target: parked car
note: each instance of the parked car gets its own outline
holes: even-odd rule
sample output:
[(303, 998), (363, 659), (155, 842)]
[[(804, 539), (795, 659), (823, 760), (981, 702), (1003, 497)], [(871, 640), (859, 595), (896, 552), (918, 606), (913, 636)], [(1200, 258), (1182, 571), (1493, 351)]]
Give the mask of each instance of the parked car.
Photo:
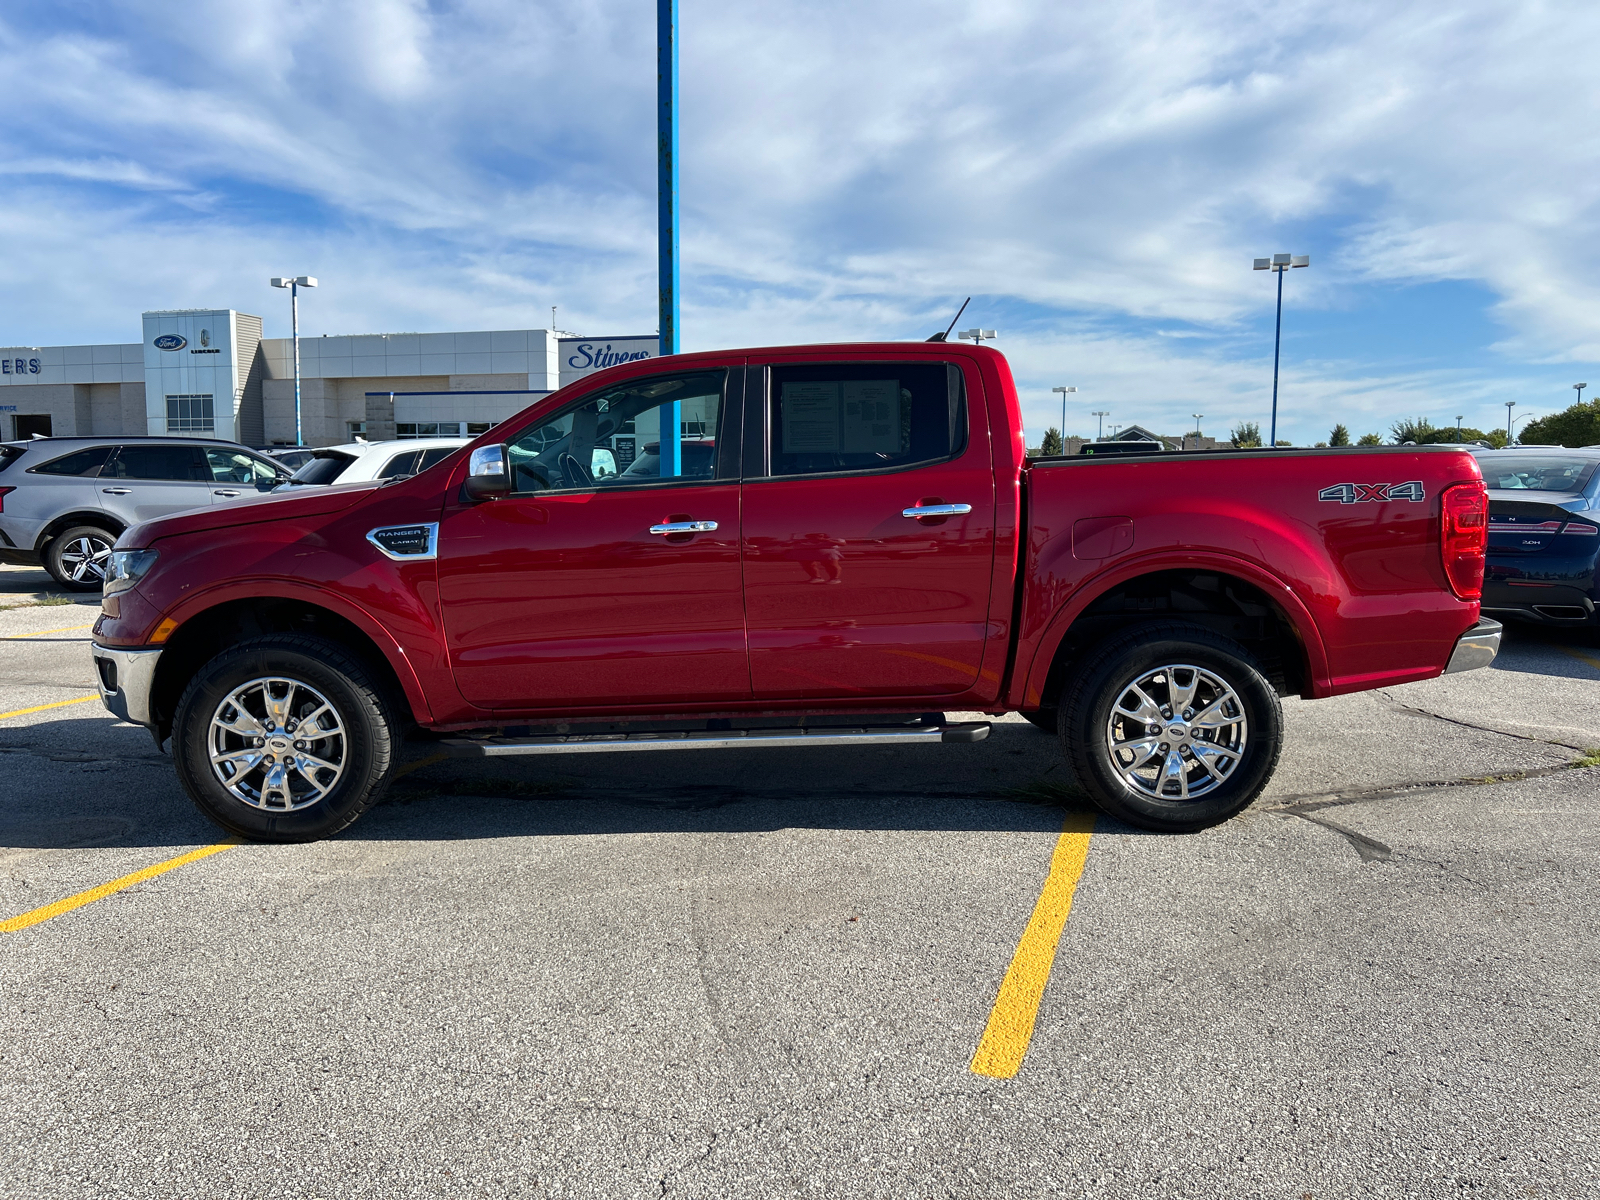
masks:
[[(230, 507), (151, 520), (120, 538), (91, 651), (107, 708), (170, 742), (178, 779), (203, 813), (228, 831), (264, 841), (306, 841), (343, 830), (384, 793), (408, 728), (433, 730), (455, 754), (492, 757), (629, 751), (968, 743), (988, 736), (987, 722), (949, 722), (940, 710), (1021, 713), (1058, 736), (1076, 778), (1105, 812), (1150, 830), (1193, 831), (1236, 814), (1267, 785), (1284, 746), (1279, 696), (1330, 697), (1483, 666), (1496, 656), (1501, 626), (1480, 616), (1488, 503), (1478, 464), (1465, 448), (1290, 449), (1079, 456), (1027, 463), (1018, 396), (1005, 358), (992, 348), (916, 342), (685, 354), (610, 367), (548, 396), (433, 468), (385, 485), (303, 488)], [(624, 444), (654, 446), (655, 471), (597, 474)]]
[(371, 442), (357, 442), (339, 446), (313, 449), (310, 460), (300, 467), (279, 490), (291, 490), (311, 486), (323, 486), (411, 476), (427, 469), (469, 443), (467, 437)]
[(278, 446), (262, 448), (261, 453), (271, 458), (291, 473), (308, 463), (313, 458), (313, 450), (305, 447), (284, 447)]
[(1557, 627), (1584, 628), (1597, 624), (1596, 606), (1600, 599), (1597, 565), (1600, 554), (1600, 448), (1520, 447), (1474, 450), (1489, 490), (1490, 515), (1488, 553), (1483, 608), (1497, 617)]
[(161, 437), (50, 437), (0, 445), (0, 562), (43, 566), (58, 583), (75, 592), (99, 591), (114, 541), (128, 526), (186, 509), (209, 506), (270, 490), (288, 478), (288, 473), (269, 459), (236, 444), (214, 440)]

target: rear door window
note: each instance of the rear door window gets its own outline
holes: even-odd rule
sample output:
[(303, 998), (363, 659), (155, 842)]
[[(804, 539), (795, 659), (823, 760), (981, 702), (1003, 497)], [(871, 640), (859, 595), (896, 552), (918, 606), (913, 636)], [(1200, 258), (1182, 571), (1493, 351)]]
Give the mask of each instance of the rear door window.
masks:
[(31, 469), (33, 473), (63, 476), (93, 477), (99, 474), (112, 450), (111, 446), (99, 446), (78, 451)]
[(900, 469), (950, 459), (964, 450), (967, 438), (967, 412), (961, 371), (944, 363), (841, 364), (776, 366), (771, 369), (769, 436), (771, 476), (807, 475)]
[(121, 446), (105, 474), (121, 479), (199, 482), (209, 482), (211, 477), (200, 448), (191, 446), (149, 445)]
[(417, 461), (421, 452), (417, 450), (397, 455), (389, 460), (379, 474), (378, 478), (393, 478), (399, 476), (415, 474)]
[(417, 471), (421, 473), (455, 452), (456, 447), (439, 447), (423, 451)]
[(292, 479), (293, 483), (312, 485), (325, 485), (333, 483), (355, 459), (351, 456), (341, 454), (317, 455), (293, 474)]

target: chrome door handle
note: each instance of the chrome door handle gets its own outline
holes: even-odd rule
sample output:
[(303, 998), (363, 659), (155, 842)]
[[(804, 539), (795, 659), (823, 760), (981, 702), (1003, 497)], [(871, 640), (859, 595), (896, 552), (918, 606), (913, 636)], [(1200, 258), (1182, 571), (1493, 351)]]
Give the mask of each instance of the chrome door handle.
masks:
[(714, 521), (685, 521), (660, 524), (649, 527), (649, 533), (653, 535), (666, 535), (675, 534), (709, 532), (717, 530), (719, 524)]
[(223, 497), (236, 497), (242, 494), (239, 490), (215, 490), (213, 494)]
[(113, 487), (115, 488), (103, 488), (102, 490), (105, 494), (118, 495), (124, 495), (132, 493), (130, 488)]
[(971, 504), (941, 504), (907, 508), (903, 511), (902, 516), (908, 518), (939, 517), (969, 514), (972, 510)]

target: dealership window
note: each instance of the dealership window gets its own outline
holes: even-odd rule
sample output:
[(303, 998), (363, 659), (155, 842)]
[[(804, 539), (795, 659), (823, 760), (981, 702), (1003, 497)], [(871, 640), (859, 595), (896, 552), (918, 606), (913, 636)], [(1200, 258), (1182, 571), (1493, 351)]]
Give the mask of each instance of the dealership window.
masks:
[(364, 421), (352, 421), (347, 423), (347, 429), (349, 437), (352, 441), (359, 437), (364, 439), (367, 431), (367, 423)]
[(461, 437), (461, 422), (432, 422), (430, 423), (396, 423), (396, 439), (410, 439), (444, 437)]
[(167, 412), (167, 433), (215, 432), (214, 399), (212, 394), (169, 394), (165, 396)]
[(494, 422), (467, 422), (465, 426), (465, 435), (469, 437), (474, 437), (479, 436), (485, 433), (497, 423)]
[(799, 475), (902, 468), (952, 458), (966, 447), (967, 413), (960, 369), (944, 364), (848, 364), (817, 366), (784, 366), (772, 368), (771, 474)]
[[(726, 371), (716, 370), (635, 379), (601, 392), (525, 431), (507, 444), (514, 491), (522, 493), (550, 490), (643, 486), (714, 478)], [(662, 456), (662, 428), (677, 413), (680, 452), (677, 470), (674, 474), (669, 456)]]

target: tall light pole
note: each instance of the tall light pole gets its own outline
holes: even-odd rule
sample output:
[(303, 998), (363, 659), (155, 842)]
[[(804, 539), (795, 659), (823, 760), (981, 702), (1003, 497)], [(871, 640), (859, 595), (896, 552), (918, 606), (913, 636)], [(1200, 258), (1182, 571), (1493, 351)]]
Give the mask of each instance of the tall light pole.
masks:
[[(679, 261), (678, 176), (679, 142), (677, 115), (679, 103), (678, 75), (677, 0), (658, 0), (658, 221), (660, 354), (665, 357), (679, 352)], [(662, 406), (659, 448), (661, 476), (666, 477), (681, 476), (681, 402), (674, 400)]]
[(1582, 383), (1576, 383), (1572, 386), (1578, 393), (1578, 403), (1582, 403), (1582, 391), (1588, 386), (1586, 382)]
[(1512, 410), (1515, 406), (1517, 402), (1513, 401), (1509, 401), (1504, 403), (1508, 411), (1507, 422), (1507, 442), (1509, 446), (1512, 439)]
[(1190, 414), (1196, 421), (1196, 449), (1199, 450), (1199, 442), (1201, 438), (1201, 431), (1200, 422), (1204, 414)]
[(1257, 258), (1253, 260), (1253, 270), (1270, 270), (1277, 274), (1277, 308), (1274, 361), (1272, 407), (1268, 446), (1276, 447), (1276, 418), (1278, 394), (1283, 283), (1283, 275), (1289, 268), (1309, 267), (1309, 256), (1304, 255), (1296, 256), (1285, 253), (1277, 253), (1268, 258)]
[(298, 309), (297, 296), (299, 287), (314, 288), (318, 286), (317, 278), (306, 276), (293, 277), (271, 277), (270, 282), (273, 287), (290, 289), (291, 293), (291, 309), (293, 352), (294, 394), (296, 445), (303, 446), (300, 369), (300, 356), (298, 338)]
[(1103, 420), (1104, 416), (1109, 415), (1110, 410), (1098, 410), (1090, 414), (1099, 418), (1096, 441), (1103, 440)]
[(975, 345), (981, 345), (984, 340), (992, 340), (997, 338), (997, 332), (993, 330), (986, 330), (979, 328), (975, 328), (966, 331), (962, 331), (957, 334), (959, 339), (965, 339), (974, 341)]
[(1457, 443), (1462, 442), (1461, 427), (1464, 415), (1458, 414), (1456, 418), (1457, 422)]
[(1074, 386), (1059, 386), (1052, 388), (1052, 392), (1062, 394), (1062, 420), (1060, 428), (1063, 439), (1065, 438), (1065, 433), (1067, 406), (1067, 395), (1076, 393), (1078, 389)]

